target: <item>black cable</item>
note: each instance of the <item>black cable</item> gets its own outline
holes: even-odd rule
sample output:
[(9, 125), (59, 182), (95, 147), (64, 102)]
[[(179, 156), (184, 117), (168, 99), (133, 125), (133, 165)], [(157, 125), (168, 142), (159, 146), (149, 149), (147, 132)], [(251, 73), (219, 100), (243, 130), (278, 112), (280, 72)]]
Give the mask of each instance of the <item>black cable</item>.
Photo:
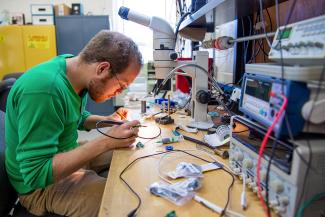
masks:
[(266, 179), (265, 187), (266, 193), (266, 201), (268, 216), (271, 216), (271, 212), (269, 204), (269, 175), (272, 161), (274, 157), (275, 153), (275, 151), (277, 148), (278, 143), (277, 142), (277, 138), (275, 138), (274, 143), (273, 141), (271, 156), (269, 157), (268, 166), (267, 164)]
[[(118, 139), (128, 139), (134, 137), (134, 135), (128, 136), (130, 137), (115, 137), (107, 134), (102, 131), (101, 132), (99, 125), (106, 122), (104, 121), (106, 120), (101, 120), (103, 121), (98, 121), (96, 124), (96, 130), (103, 135), (104, 135), (110, 138), (116, 139), (120, 140)], [(154, 139), (160, 136), (161, 134), (161, 128), (158, 126), (157, 126), (159, 130), (159, 132), (157, 136), (151, 137), (145, 137), (137, 136), (137, 138), (146, 139)]]
[(158, 80), (156, 80), (152, 90), (151, 93), (155, 93), (156, 89), (158, 86)]
[[(250, 16), (247, 16), (248, 18), (250, 28), (249, 31), (249, 36), (251, 36), (253, 31), (253, 26), (252, 21)], [(247, 46), (245, 52), (245, 65), (247, 62), (247, 54), (249, 46), (250, 40), (247, 42)]]
[(264, 48), (264, 44), (263, 39), (259, 39), (261, 40), (257, 40), (258, 45), (261, 50), (262, 50), (264, 58), (264, 62), (266, 62), (265, 57), (265, 56), (269, 56), (268, 55)]
[(273, 30), (273, 26), (270, 14), (268, 10), (268, 8), (264, 9), (266, 10), (270, 23), (270, 30), (272, 33)]
[[(253, 40), (252, 49), (253, 51), (250, 59), (248, 63), (250, 63), (254, 60), (255, 63), (256, 61), (256, 56), (258, 55), (260, 51), (260, 47), (258, 47), (257, 53), (255, 50), (255, 46), (257, 42), (256, 40)], [(259, 12), (257, 12), (256, 15), (255, 22), (253, 24), (253, 35), (257, 34), (256, 33), (256, 29), (255, 28), (257, 23), (259, 19)]]
[(181, 1), (179, 0), (177, 0), (179, 8), (180, 15), (182, 16), (183, 14), (183, 9), (181, 3)]
[[(249, 39), (247, 42), (244, 42), (244, 64), (248, 63), (247, 62), (247, 54), (250, 41)], [(249, 15), (247, 16), (249, 23), (249, 31), (248, 36), (251, 36), (252, 32), (252, 22), (250, 17)], [(244, 31), (244, 26), (242, 21), (243, 34), (245, 34)]]
[[(128, 168), (132, 166), (132, 164), (141, 159), (158, 155), (163, 154), (161, 153), (155, 153), (157, 154), (153, 154), (144, 156), (137, 158), (127, 165), (122, 171), (119, 176), (119, 177), (123, 182), (129, 189), (137, 198), (138, 199), (138, 203), (137, 207), (130, 212), (129, 212), (127, 216), (130, 217), (136, 216), (136, 214), (138, 211), (142, 203), (142, 201), (140, 197), (126, 181), (122, 176)], [(162, 152), (165, 153), (167, 152)]]
[[(175, 150), (162, 152), (154, 154), (147, 155), (137, 158), (127, 165), (122, 171), (119, 176), (119, 177), (132, 193), (137, 197), (138, 201), (136, 208), (129, 212), (127, 216), (130, 217), (132, 217), (136, 215), (142, 203), (142, 201), (139, 195), (128, 183), (123, 177), (123, 174), (135, 163), (139, 160), (142, 159), (167, 153), (174, 152), (181, 152), (194, 157), (208, 163), (214, 163), (200, 157), (187, 152), (183, 150), (179, 150), (177, 149)], [(232, 174), (221, 166), (220, 168), (224, 171), (231, 175), (232, 179), (232, 182), (228, 188), (228, 195), (227, 202), (220, 216), (221, 216), (225, 213), (229, 203), (230, 199), (230, 192), (232, 187), (234, 183), (234, 178), (233, 174)]]
[(255, 54), (255, 44), (258, 43), (258, 42), (254, 40), (253, 43), (253, 53), (250, 60), (249, 61), (250, 64), (254, 59), (254, 62), (256, 62), (256, 58), (260, 52), (261, 48), (262, 47), (258, 47), (257, 51), (256, 52)]
[[(261, 40), (257, 40), (257, 41), (259, 48), (263, 53), (263, 59), (265, 63), (266, 61), (266, 56), (268, 56), (268, 55), (265, 50), (264, 48), (264, 44), (263, 39), (259, 39)], [(258, 22), (261, 22), (261, 17), (264, 16), (260, 14), (258, 15), (257, 16)], [(259, 30), (257, 33), (260, 34)]]
[(183, 14), (178, 22), (178, 23), (176, 27), (175, 34), (175, 43), (176, 43), (179, 30), (179, 28), (181, 24), (187, 16), (191, 14), (191, 12), (185, 12), (187, 13)]
[[(241, 18), (242, 33), (243, 36), (247, 36), (245, 34), (245, 32), (244, 17)], [(243, 42), (244, 55), (243, 56), (244, 64), (246, 64), (246, 58), (245, 54), (246, 46), (247, 42)]]
[(235, 179), (233, 174), (231, 173), (227, 170), (222, 167), (221, 168), (221, 169), (228, 173), (232, 178), (232, 181), (228, 188), (228, 192), (227, 201), (224, 207), (224, 208), (221, 213), (220, 216), (221, 217), (226, 214), (226, 211), (228, 207), (230, 200), (230, 192), (234, 184)]

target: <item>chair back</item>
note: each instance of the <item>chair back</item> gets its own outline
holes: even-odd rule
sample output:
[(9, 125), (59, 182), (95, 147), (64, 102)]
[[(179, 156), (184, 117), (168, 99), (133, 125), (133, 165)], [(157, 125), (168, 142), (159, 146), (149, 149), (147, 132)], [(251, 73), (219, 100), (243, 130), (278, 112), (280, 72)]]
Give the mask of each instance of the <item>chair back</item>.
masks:
[(6, 104), (8, 95), (11, 88), (16, 80), (15, 78), (10, 78), (0, 81), (0, 110), (4, 112), (6, 111)]
[(9, 182), (5, 166), (5, 117), (5, 113), (1, 111), (0, 112), (0, 193), (0, 216), (7, 216), (14, 204), (17, 199), (18, 195), (17, 194)]

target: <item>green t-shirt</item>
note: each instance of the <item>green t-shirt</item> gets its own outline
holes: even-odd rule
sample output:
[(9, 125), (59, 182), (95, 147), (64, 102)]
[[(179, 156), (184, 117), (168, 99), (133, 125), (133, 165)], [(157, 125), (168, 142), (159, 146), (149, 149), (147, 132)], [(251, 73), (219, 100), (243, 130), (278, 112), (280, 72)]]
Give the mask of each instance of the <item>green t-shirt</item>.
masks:
[(29, 70), (16, 81), (8, 96), (5, 123), (6, 156), (5, 160), (7, 172), (11, 183), (18, 193), (25, 194), (33, 191), (39, 188), (44, 188), (54, 182), (52, 171), (52, 160), (54, 155), (58, 153), (68, 151), (77, 147), (77, 129), (83, 129), (84, 120), (91, 114), (84, 110), (88, 94), (84, 90), (80, 97), (74, 90), (66, 75), (66, 63), (65, 58), (72, 57), (72, 55), (62, 55), (34, 67)]

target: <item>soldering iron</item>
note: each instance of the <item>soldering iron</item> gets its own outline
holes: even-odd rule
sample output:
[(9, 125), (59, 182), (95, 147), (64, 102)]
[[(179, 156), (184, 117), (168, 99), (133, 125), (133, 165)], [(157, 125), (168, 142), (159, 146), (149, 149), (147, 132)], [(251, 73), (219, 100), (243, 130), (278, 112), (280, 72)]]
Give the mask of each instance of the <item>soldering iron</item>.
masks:
[[(118, 121), (108, 120), (104, 120), (99, 122), (101, 124), (105, 124), (105, 127), (108, 127), (116, 125), (121, 125), (125, 123), (126, 123), (128, 122)], [(147, 126), (139, 124), (139, 125), (132, 126), (132, 128), (134, 128), (147, 127)]]

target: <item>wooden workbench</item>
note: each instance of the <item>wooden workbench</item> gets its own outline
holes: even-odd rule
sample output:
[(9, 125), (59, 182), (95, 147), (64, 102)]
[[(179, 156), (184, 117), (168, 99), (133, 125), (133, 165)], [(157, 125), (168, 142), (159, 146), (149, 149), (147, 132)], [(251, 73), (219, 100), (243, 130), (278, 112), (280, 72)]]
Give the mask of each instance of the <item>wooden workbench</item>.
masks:
[[(199, 217), (220, 216), (204, 206), (193, 200), (182, 206), (177, 206), (163, 198), (152, 195), (148, 190), (149, 186), (154, 182), (161, 181), (158, 175), (158, 165), (161, 155), (139, 160), (132, 166), (126, 172), (123, 176), (126, 180), (139, 195), (142, 201), (140, 209), (137, 215), (138, 217), (147, 216), (153, 217), (164, 216), (170, 211), (175, 210), (177, 215), (181, 217)], [(114, 151), (113, 156), (101, 205), (99, 215), (101, 217), (105, 216), (116, 217), (125, 216), (137, 206), (137, 200), (135, 196), (119, 178), (121, 171), (131, 162), (138, 157), (155, 153), (159, 151), (165, 151), (165, 145), (160, 146), (156, 143), (161, 137), (150, 141), (141, 140), (146, 146), (142, 149), (120, 149)], [(227, 198), (227, 191), (232, 179), (229, 174), (220, 169), (204, 173), (203, 184), (202, 188), (197, 191), (198, 195), (224, 208)], [(242, 190), (242, 182), (236, 178), (235, 183), (231, 192), (231, 196), (229, 208), (248, 217), (260, 217), (265, 215), (256, 195), (247, 189), (248, 207), (246, 211), (242, 210), (240, 203), (240, 197)], [(161, 162), (161, 169), (162, 173), (173, 170), (178, 163), (185, 160), (192, 163), (204, 164), (205, 162), (186, 155), (181, 153), (176, 152), (165, 156)], [(194, 150), (189, 152), (204, 158), (210, 161), (213, 161), (208, 155), (201, 151), (195, 150), (198, 147), (193, 143), (186, 141), (172, 144), (175, 149)], [(155, 135), (158, 130), (154, 122), (144, 123), (151, 128), (143, 128), (139, 134), (148, 137)], [(168, 137), (172, 135), (171, 130), (175, 128), (175, 124), (166, 126), (161, 125), (163, 137)], [(197, 135), (193, 134), (186, 134), (194, 137), (202, 139), (204, 133), (200, 132)], [(174, 116), (175, 122), (185, 122), (184, 118)], [(222, 159), (216, 155), (213, 155), (225, 164), (229, 162)]]

